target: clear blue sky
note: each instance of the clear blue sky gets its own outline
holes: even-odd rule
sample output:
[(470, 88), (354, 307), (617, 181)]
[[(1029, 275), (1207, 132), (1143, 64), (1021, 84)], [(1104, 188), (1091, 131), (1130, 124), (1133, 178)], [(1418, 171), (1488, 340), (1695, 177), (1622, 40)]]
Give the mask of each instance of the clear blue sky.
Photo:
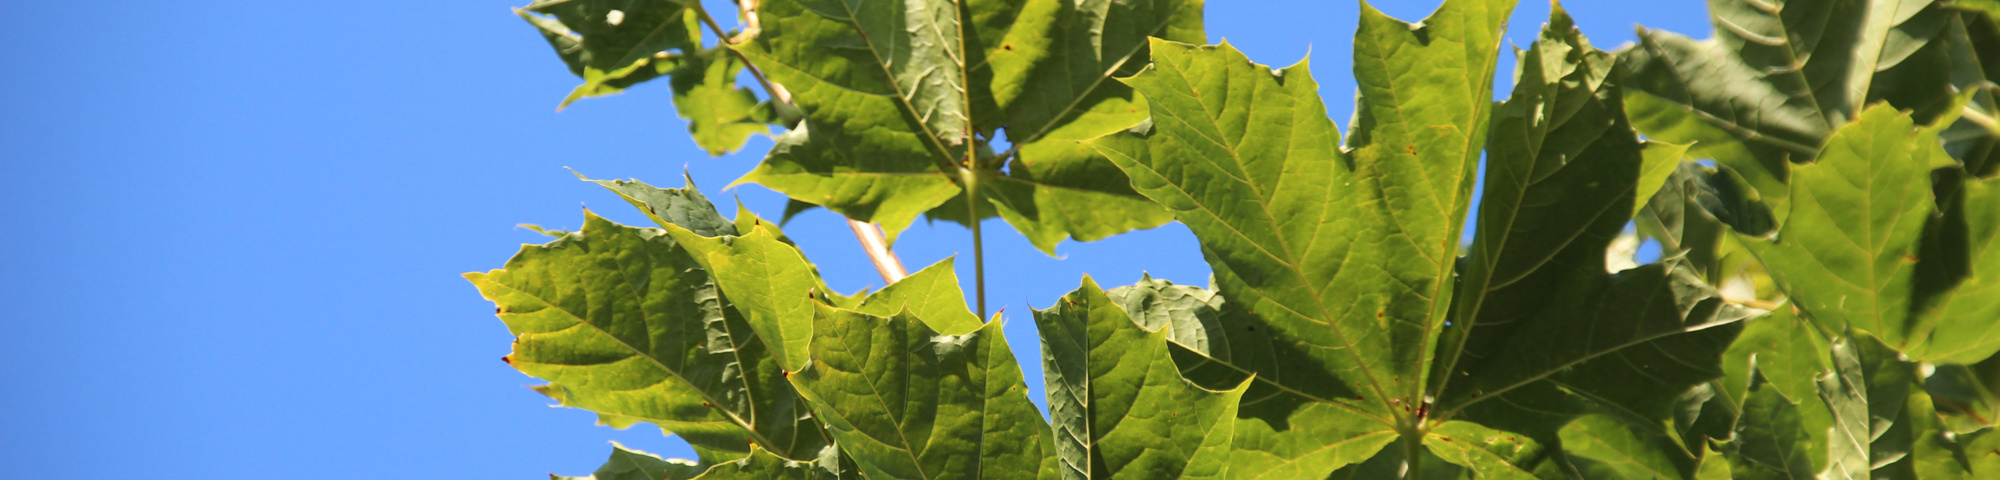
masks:
[[(613, 195), (573, 178), (564, 165), (598, 178), (631, 177), (675, 187), (684, 168), (717, 200), (737, 198), (767, 218), (781, 213), (783, 197), (755, 186), (716, 191), (753, 166), (770, 141), (758, 138), (742, 155), (710, 159), (689, 142), (662, 85), (644, 85), (622, 96), (583, 101), (558, 114), (553, 107), (577, 81), (504, 1), (218, 2), (8, 2), (7, 61), (1, 62), (0, 219), (11, 234), (0, 236), (0, 385), (0, 476), (11, 478), (541, 478), (547, 472), (584, 475), (603, 461), (609, 440), (672, 456), (686, 456), (685, 447), (647, 426), (620, 432), (592, 425), (591, 413), (553, 408), (523, 385), (538, 383), (500, 362), (511, 337), (460, 273), (499, 267), (522, 243), (544, 241), (515, 223), (576, 228), (584, 206), (625, 223), (645, 223)], [(998, 222), (988, 229), (992, 302), (1006, 307), (1011, 344), (1036, 349), (1028, 306), (1045, 306), (1090, 274), (1107, 284), (1129, 284), (1144, 271), (1181, 283), (1203, 284), (1208, 273), (1191, 236), (1178, 225), (1060, 249), (1064, 259), (1046, 258)], [(1207, 7), (1210, 40), (1228, 39), (1259, 62), (1287, 66), (1308, 53), (1336, 120), (1345, 128), (1354, 95), (1347, 62), (1358, 4), (1350, 1), (1214, 1)], [(1635, 23), (1706, 37), (1705, 3), (1578, 0), (1568, 5), (1587, 35), (1605, 49), (1629, 42)], [(850, 290), (880, 283), (843, 224), (822, 210), (787, 227), (836, 288)], [(970, 248), (964, 228), (918, 224), (897, 246), (912, 270)], [(1508, 38), (1525, 47), (1548, 13), (1546, 3), (1524, 0)], [(1380, 8), (1405, 20), (1423, 17), (1435, 1), (1381, 1)], [(1029, 384), (1040, 390), (1040, 367), (1030, 359)]]

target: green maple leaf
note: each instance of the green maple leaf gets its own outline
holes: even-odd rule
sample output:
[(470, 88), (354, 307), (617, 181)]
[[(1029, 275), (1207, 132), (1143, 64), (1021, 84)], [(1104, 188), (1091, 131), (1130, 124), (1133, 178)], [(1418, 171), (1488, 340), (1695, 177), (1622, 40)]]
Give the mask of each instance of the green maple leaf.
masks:
[(947, 334), (907, 312), (885, 317), (820, 305), (814, 311), (815, 328), (820, 334), (812, 344), (813, 362), (789, 377), (863, 473), (872, 478), (934, 479), (945, 478), (1034, 479), (1050, 454), (1049, 429), (1026, 396), (1026, 387), (997, 320), (971, 331)]
[(517, 339), (508, 362), (525, 373), (553, 382), (540, 390), (562, 404), (598, 412), (605, 423), (619, 428), (642, 420), (680, 436), (717, 459), (743, 455), (751, 442), (804, 459), (826, 444), (813, 420), (797, 415), (804, 409), (784, 380), (766, 342), (722, 296), (715, 281), (680, 243), (658, 230), (626, 227), (587, 213), (584, 229), (545, 245), (524, 247), (503, 269), (466, 275), (497, 308)]
[(739, 73), (744, 69), (744, 63), (725, 47), (715, 47), (683, 56), (670, 81), (674, 94), (673, 102), (678, 114), (689, 121), (688, 131), (697, 144), (711, 155), (720, 156), (741, 148), (751, 135), (769, 133), (769, 124), (782, 122), (773, 104), (761, 103), (752, 91), (735, 83)]
[(793, 480), (857, 480), (863, 478), (846, 457), (823, 457), (810, 462), (795, 462), (759, 451), (746, 459), (733, 463), (720, 464), (695, 479), (700, 480), (765, 480), (770, 479)]
[(768, 132), (768, 124), (784, 122), (773, 104), (759, 102), (754, 93), (735, 84), (744, 64), (724, 47), (703, 47), (699, 6), (676, 0), (539, 0), (515, 11), (540, 32), (574, 74), (585, 79), (560, 102), (559, 109), (579, 99), (616, 94), (637, 84), (669, 76), (677, 113), (689, 122), (688, 130), (697, 144), (714, 156), (740, 148), (751, 134)]
[[(1790, 193), (1790, 217), (1773, 239), (1745, 241), (1807, 317), (1831, 332), (1853, 327), (1870, 333), (1896, 349), (1925, 362), (1971, 363), (2000, 351), (2000, 332), (1990, 321), (2000, 310), (1989, 291), (1997, 255), (1987, 253), (2000, 227), (1990, 180), (1964, 179), (1961, 167), (1947, 155), (1937, 138), (1944, 125), (1918, 126), (1909, 115), (1881, 104), (1834, 134), (1815, 163), (1796, 167)], [(1940, 272), (1925, 265), (1958, 270)], [(1934, 257), (1928, 265), (1919, 255)], [(1951, 183), (1934, 184), (1934, 177)]]
[(1516, 89), (1495, 114), (1493, 140), (1488, 149), (1488, 174), (1476, 237), (1462, 274), (1453, 330), (1442, 348), (1438, 405), (1448, 413), (1467, 408), (1468, 418), (1551, 439), (1566, 418), (1585, 411), (1583, 399), (1646, 420), (1664, 420), (1675, 395), (1722, 374), (1715, 357), (1734, 339), (1738, 327), (1731, 324), (1756, 312), (1728, 305), (1679, 259), (1613, 273), (1608, 271), (1603, 254), (1631, 218), (1641, 185), (1660, 158), (1645, 151), (1659, 147), (1676, 153), (1684, 147), (1643, 143), (1622, 115), (1624, 69), (1614, 55), (1592, 48), (1559, 9), (1539, 41), (1522, 55)]
[(1154, 68), (1127, 81), (1147, 97), (1154, 117), (1150, 130), (1136, 133), (1144, 142), (1116, 138), (1096, 143), (1133, 178), (1138, 189), (1176, 212), (1203, 243), (1222, 293), (1235, 308), (1225, 308), (1226, 335), (1210, 335), (1211, 353), (1218, 340), (1229, 343), (1230, 356), (1189, 365), (1189, 375), (1209, 385), (1256, 376), (1239, 419), (1231, 476), (1236, 478), (1324, 476), (1336, 467), (1364, 459), (1395, 438), (1422, 404), (1431, 346), (1448, 310), (1455, 243), (1484, 134), (1493, 55), (1510, 2), (1449, 1), (1419, 28), (1366, 8), (1356, 43), (1356, 75), (1362, 86), (1362, 103), (1347, 151), (1341, 149), (1304, 65), (1274, 71), (1253, 64), (1229, 47), (1195, 47), (1155, 41)]
[(1246, 381), (1217, 392), (1194, 384), (1181, 377), (1163, 325), (1147, 329), (1087, 277), (1082, 286), (1047, 309), (1033, 313), (1042, 336), (1048, 399), (1054, 435), (1054, 447), (1061, 479), (1149, 478), (1234, 478), (1231, 447), (1238, 404), (1249, 385)]
[[(1147, 117), (1144, 105), (1110, 77), (1135, 71), (1146, 63), (1147, 35), (1202, 41), (1199, 1), (1088, 2), (1024, 1), (830, 3), (780, 0), (759, 4), (764, 24), (755, 41), (737, 48), (790, 92), (806, 119), (802, 126), (784, 135), (764, 162), (738, 182), (755, 182), (853, 218), (881, 223), (891, 239), (920, 214), (962, 223), (970, 222), (965, 201), (940, 209), (967, 187), (978, 190), (980, 217), (1001, 216), (1047, 253), (1066, 237), (1086, 241), (1165, 223), (1171, 216), (1132, 190), (1120, 171), (1078, 142), (1129, 127)], [(990, 146), (1002, 128), (1017, 149), (996, 156)]]
[[(686, 479), (701, 474), (704, 469), (691, 461), (680, 459), (663, 459), (653, 454), (629, 448), (612, 441), (613, 450), (609, 459), (589, 477), (571, 477), (551, 475), (551, 480), (635, 480)], [(771, 455), (759, 449), (753, 452), (753, 456), (761, 455), (767, 457)]]
[[(1480, 471), (1486, 459), (1424, 433), (1461, 417), (1552, 442), (1565, 421), (1605, 404), (1640, 418), (1665, 420), (1670, 399), (1723, 374), (1716, 361), (1751, 310), (1730, 306), (1677, 259), (1615, 274), (1605, 270), (1607, 244), (1639, 208), (1638, 193), (1660, 190), (1683, 146), (1644, 144), (1624, 121), (1617, 57), (1588, 47), (1561, 12), (1525, 56), (1516, 94), (1489, 121), (1481, 73), (1491, 69), (1491, 53), (1509, 5), (1449, 1), (1419, 28), (1366, 11), (1356, 54), (1363, 106), (1342, 150), (1304, 66), (1265, 71), (1229, 48), (1155, 44), (1155, 68), (1129, 81), (1152, 103), (1153, 125), (1096, 143), (1151, 197), (1170, 208), (1202, 241), (1224, 298), (1218, 329), (1203, 326), (1205, 347), (1182, 338), (1187, 376), (1212, 387), (1256, 375), (1240, 417), (1231, 476), (1314, 476), (1366, 458), (1397, 436), (1418, 435), (1450, 463)], [(1482, 145), (1491, 163), (1474, 253), (1457, 267), (1457, 239)], [(1536, 459), (1517, 459), (1516, 470), (1542, 468)], [(1501, 133), (1486, 143), (1488, 121)]]

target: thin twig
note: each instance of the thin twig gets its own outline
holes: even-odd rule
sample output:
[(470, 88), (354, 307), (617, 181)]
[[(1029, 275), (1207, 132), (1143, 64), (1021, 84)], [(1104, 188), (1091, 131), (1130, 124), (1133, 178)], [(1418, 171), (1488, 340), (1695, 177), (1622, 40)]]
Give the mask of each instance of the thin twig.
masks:
[(890, 249), (881, 230), (873, 224), (851, 219), (847, 219), (848, 224), (855, 234), (862, 247), (873, 262), (876, 269), (886, 283), (892, 284), (909, 275), (899, 260)]

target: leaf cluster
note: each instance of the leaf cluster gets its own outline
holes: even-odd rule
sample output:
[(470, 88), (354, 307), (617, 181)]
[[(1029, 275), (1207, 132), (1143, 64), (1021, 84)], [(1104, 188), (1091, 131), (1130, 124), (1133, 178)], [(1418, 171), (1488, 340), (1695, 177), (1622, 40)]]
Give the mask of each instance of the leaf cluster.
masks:
[[(2000, 54), (2000, 9), (1985, 1), (1710, 1), (1718, 35), (1708, 41), (1642, 29), (1640, 43), (1611, 53), (1594, 47), (1559, 6), (1519, 59), (1508, 99), (1491, 101), (1501, 37), (1514, 0), (1448, 0), (1423, 22), (1398, 21), (1364, 4), (1355, 43), (1356, 111), (1344, 132), (1329, 117), (1309, 68), (1260, 66), (1230, 45), (1203, 45), (1199, 1), (746, 1), (750, 30), (702, 48), (698, 3), (539, 0), (526, 13), (595, 95), (667, 74), (681, 103), (792, 113), (770, 154), (743, 179), (896, 231), (920, 214), (963, 223), (997, 214), (1043, 249), (1179, 220), (1197, 237), (1214, 276), (1207, 289), (1150, 279), (1106, 290), (1092, 279), (1032, 316), (1041, 338), (1048, 414), (1037, 411), (1000, 323), (971, 312), (949, 258), (874, 292), (834, 293), (778, 226), (744, 210), (726, 220), (698, 190), (592, 179), (646, 213), (654, 227), (622, 226), (587, 212), (582, 229), (524, 249), (499, 270), (467, 274), (517, 338), (507, 363), (549, 383), (535, 389), (614, 428), (648, 422), (693, 444), (698, 460), (667, 460), (619, 446), (594, 478), (1336, 478), (1703, 479), (1736, 478), (1983, 478), (2000, 474), (2000, 395), (2000, 210), (1992, 56)], [(774, 99), (708, 102), (677, 86), (732, 83), (735, 65), (754, 67)], [(690, 115), (695, 133), (740, 146), (743, 138)], [(1631, 251), (1642, 240), (1660, 244), (1662, 257), (1640, 265)], [(701, 71), (660, 65), (706, 55)]]

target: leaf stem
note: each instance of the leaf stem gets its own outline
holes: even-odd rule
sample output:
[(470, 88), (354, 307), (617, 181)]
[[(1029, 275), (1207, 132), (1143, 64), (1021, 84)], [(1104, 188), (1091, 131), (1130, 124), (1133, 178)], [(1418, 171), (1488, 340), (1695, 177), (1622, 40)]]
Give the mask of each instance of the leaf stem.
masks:
[(959, 169), (962, 179), (961, 183), (966, 192), (969, 221), (973, 244), (973, 252), (975, 268), (977, 308), (981, 321), (985, 321), (987, 317), (986, 284), (983, 256), (983, 239), (978, 205), (982, 199), (978, 185), (978, 170), (976, 166), (969, 166)]
[(1421, 470), (1422, 458), (1425, 448), (1422, 442), (1424, 433), (1416, 429), (1403, 429), (1400, 435), (1402, 440), (1405, 460), (1402, 478), (1406, 480), (1417, 480), (1422, 478)]
[(792, 104), (792, 98), (788, 91), (769, 80), (754, 63), (741, 53), (732, 48), (727, 48), (736, 44), (739, 39), (731, 37), (708, 12), (705, 8), (700, 8), (697, 3), (696, 11), (701, 20), (718, 38), (720, 45), (726, 48), (741, 62), (772, 98), (783, 103)]

